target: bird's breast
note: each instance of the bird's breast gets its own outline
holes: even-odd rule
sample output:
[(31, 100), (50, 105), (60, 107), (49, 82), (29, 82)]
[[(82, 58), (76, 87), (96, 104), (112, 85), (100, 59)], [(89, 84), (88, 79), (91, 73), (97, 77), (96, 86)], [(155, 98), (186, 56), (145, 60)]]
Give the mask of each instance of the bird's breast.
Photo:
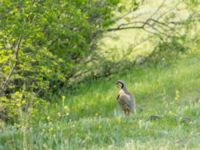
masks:
[(124, 97), (125, 98), (129, 98), (130, 96), (130, 95), (126, 93), (122, 90), (120, 90), (119, 95), (122, 99)]

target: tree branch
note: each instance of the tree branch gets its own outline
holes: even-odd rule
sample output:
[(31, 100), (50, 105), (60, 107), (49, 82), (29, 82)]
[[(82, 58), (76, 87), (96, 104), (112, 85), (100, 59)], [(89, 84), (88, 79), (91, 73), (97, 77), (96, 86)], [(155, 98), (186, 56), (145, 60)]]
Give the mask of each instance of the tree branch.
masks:
[(142, 26), (135, 26), (121, 27), (112, 28), (105, 30), (104, 31), (104, 32), (108, 32), (117, 31), (131, 29), (142, 29), (143, 28), (143, 24)]
[[(175, 6), (169, 9), (163, 13), (162, 12), (159, 16), (155, 17), (154, 16), (160, 12), (160, 11), (163, 7), (166, 1), (167, 0), (162, 0), (161, 4), (158, 7), (146, 20), (140, 21), (134, 21), (126, 23), (123, 23), (119, 25), (116, 27), (107, 29), (102, 32), (108, 32), (124, 30), (133, 29), (143, 29), (143, 30), (153, 34), (160, 35), (158, 34), (169, 36), (169, 32), (174, 32), (174, 27), (175, 29), (176, 24), (172, 22), (166, 22), (166, 23), (161, 21), (160, 19), (161, 19), (178, 6), (182, 1), (179, 1), (179, 2), (175, 4)], [(130, 12), (126, 13), (129, 14)], [(123, 15), (122, 18), (120, 19), (123, 19)]]
[(15, 58), (15, 62), (10, 71), (4, 82), (3, 82), (1, 86), (1, 90), (0, 95), (1, 95), (6, 91), (7, 87), (8, 84), (11, 77), (12, 76), (15, 69), (17, 65), (19, 60), (18, 57), (21, 43), (22, 37), (21, 33), (18, 39), (17, 46), (16, 44), (16, 49), (14, 53)]

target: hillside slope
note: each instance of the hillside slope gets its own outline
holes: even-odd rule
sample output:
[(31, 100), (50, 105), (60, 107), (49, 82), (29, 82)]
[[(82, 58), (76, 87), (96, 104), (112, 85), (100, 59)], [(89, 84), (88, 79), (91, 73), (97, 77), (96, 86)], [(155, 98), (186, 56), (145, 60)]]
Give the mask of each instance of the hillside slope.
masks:
[[(73, 93), (69, 94), (69, 92), (65, 91), (60, 104), (56, 104), (50, 105), (48, 109), (42, 111), (37, 123), (33, 123), (24, 119), (20, 125), (13, 127), (8, 127), (2, 128), (0, 136), (0, 149), (91, 149), (157, 149), (161, 148), (166, 149), (198, 149), (200, 146), (199, 142), (200, 138), (200, 56), (199, 52), (194, 52), (190, 54), (182, 54), (178, 60), (163, 61), (156, 65), (142, 64), (144, 65), (134, 66), (130, 69), (106, 79), (104, 78), (94, 81), (83, 83), (76, 88)], [(123, 79), (128, 84), (129, 90), (136, 96), (137, 113), (127, 117), (122, 114), (117, 107), (116, 98), (118, 91), (115, 82), (119, 79)]]

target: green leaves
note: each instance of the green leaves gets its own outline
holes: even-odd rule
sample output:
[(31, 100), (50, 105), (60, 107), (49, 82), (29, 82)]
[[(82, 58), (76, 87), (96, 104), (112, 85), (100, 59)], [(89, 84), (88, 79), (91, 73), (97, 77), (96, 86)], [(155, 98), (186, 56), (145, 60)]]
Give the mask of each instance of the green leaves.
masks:
[[(5, 109), (9, 110), (11, 119), (14, 114), (14, 106), (9, 102), (16, 103), (19, 101), (32, 101), (31, 109), (35, 107), (36, 99), (48, 100), (52, 94), (58, 91), (68, 80), (65, 74), (73, 74), (74, 66), (82, 62), (82, 61), (86, 56), (90, 55), (96, 42), (101, 35), (97, 36), (97, 32), (110, 25), (113, 23), (111, 19), (113, 15), (113, 11), (120, 0), (105, 1), (95, 0), (84, 0), (66, 1), (62, 0), (58, 2), (53, 0), (43, 1), (30, 1), (26, 0), (22, 1), (2, 0), (0, 3), (0, 37), (1, 35), (0, 44), (0, 78), (1, 85), (10, 74), (8, 85), (4, 91), (5, 97)], [(19, 47), (18, 45), (19, 37), (22, 37)], [(18, 104), (19, 108), (23, 108), (21, 104)], [(18, 53), (15, 53), (18, 46)]]

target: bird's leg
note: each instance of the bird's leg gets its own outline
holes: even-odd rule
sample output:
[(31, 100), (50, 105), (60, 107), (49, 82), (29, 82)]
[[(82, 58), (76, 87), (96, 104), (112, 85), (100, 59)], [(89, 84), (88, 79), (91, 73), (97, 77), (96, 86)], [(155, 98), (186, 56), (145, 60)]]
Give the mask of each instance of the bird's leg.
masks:
[(124, 111), (125, 115), (129, 115), (130, 112), (129, 109), (125, 109)]
[(127, 110), (127, 116), (129, 116), (130, 112), (131, 111)]
[(124, 109), (124, 113), (126, 116), (126, 109)]

